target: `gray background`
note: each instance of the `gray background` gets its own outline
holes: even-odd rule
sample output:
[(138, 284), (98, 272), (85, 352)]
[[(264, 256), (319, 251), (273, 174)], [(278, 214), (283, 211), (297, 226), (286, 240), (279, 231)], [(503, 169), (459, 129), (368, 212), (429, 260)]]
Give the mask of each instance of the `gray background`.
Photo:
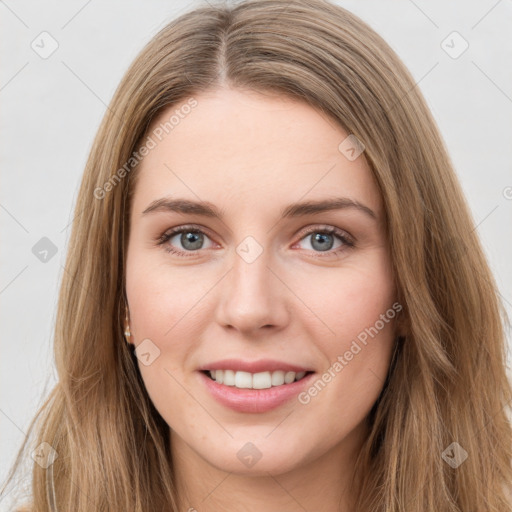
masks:
[[(3, 237), (0, 247), (0, 316), (1, 325), (0, 392), (0, 482), (4, 479), (29, 422), (56, 380), (52, 350), (52, 337), (59, 284), (62, 275), (72, 211), (86, 158), (99, 123), (121, 76), (143, 45), (168, 21), (195, 6), (206, 5), (206, 1), (64, 1), (0, 0), (0, 32), (4, 39), (1, 51), (0, 99), (2, 103), (0, 134), (1, 188), (0, 193), (0, 223)], [(512, 316), (512, 71), (512, 0), (451, 1), (437, 0), (357, 0), (336, 2), (358, 15), (383, 36), (411, 70), (438, 123), (471, 208), (476, 229), (481, 238), (508, 312)], [(43, 263), (31, 250), (42, 237), (48, 237), (56, 247), (56, 254)], [(46, 30), (59, 45), (53, 54), (43, 59), (30, 45), (42, 52), (51, 49), (51, 37), (39, 35)], [(457, 31), (470, 46), (455, 59), (465, 42), (451, 32)], [(7, 498), (0, 503), (0, 508), (6, 511)]]

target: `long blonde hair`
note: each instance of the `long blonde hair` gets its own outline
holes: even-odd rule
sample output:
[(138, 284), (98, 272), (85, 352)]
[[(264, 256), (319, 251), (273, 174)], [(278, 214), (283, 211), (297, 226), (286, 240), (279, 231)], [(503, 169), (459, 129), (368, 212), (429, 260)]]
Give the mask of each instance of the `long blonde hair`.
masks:
[[(35, 416), (8, 480), (12, 479), (23, 457), (31, 434), (36, 432), (32, 448), (46, 441), (59, 455), (47, 469), (33, 463), (30, 502), (32, 511), (178, 511), (167, 425), (152, 405), (139, 372), (135, 355), (123, 340), (125, 256), (130, 205), (138, 168), (134, 152), (143, 144), (152, 120), (164, 109), (225, 83), (239, 88), (285, 95), (305, 102), (333, 118), (346, 131), (361, 140), (385, 204), (388, 237), (405, 328), (380, 397), (369, 414), (370, 434), (357, 460), (357, 511), (388, 512), (511, 511), (512, 430), (509, 416), (512, 388), (507, 377), (504, 326), (509, 324), (474, 227), (471, 215), (436, 125), (412, 76), (386, 42), (361, 20), (344, 9), (323, 0), (249, 0), (230, 7), (226, 5), (200, 7), (171, 22), (152, 39), (129, 68), (107, 110), (88, 159), (78, 197), (60, 293), (54, 341), (58, 383)], [(467, 459), (456, 467), (446, 461), (450, 456), (467, 452)]]

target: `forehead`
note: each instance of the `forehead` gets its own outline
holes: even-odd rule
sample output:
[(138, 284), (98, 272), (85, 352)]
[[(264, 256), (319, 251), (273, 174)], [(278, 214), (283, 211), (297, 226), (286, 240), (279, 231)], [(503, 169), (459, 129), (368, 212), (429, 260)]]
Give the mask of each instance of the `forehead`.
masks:
[(175, 195), (210, 201), (229, 211), (230, 205), (234, 208), (251, 208), (257, 210), (303, 199), (315, 199), (342, 195), (359, 200), (378, 212), (381, 208), (381, 199), (375, 180), (363, 154), (354, 160), (349, 160), (338, 147), (350, 135), (331, 119), (305, 103), (285, 97), (230, 89), (221, 89), (194, 96), (195, 106), (181, 110), (183, 105), (192, 104), (188, 99), (163, 111), (153, 123), (148, 133), (156, 143), (141, 162), (134, 200), (134, 210), (141, 212), (151, 201), (166, 195)]

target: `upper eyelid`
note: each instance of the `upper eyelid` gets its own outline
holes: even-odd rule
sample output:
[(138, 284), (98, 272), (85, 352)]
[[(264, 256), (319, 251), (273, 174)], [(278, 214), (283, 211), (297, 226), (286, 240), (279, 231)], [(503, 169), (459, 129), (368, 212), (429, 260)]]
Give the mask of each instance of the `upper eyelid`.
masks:
[(336, 234), (341, 233), (345, 234), (352, 239), (355, 238), (345, 230), (336, 226), (331, 225), (327, 224), (317, 224), (313, 225), (307, 227), (300, 230), (299, 233), (307, 235), (312, 231), (332, 231), (332, 234)]
[(170, 236), (174, 236), (182, 232), (191, 231), (198, 231), (209, 236), (211, 239), (215, 237), (209, 234), (212, 232), (208, 229), (202, 226), (191, 224), (187, 224), (185, 225), (180, 225), (173, 228), (167, 229), (169, 230), (164, 231), (163, 235), (167, 234)]

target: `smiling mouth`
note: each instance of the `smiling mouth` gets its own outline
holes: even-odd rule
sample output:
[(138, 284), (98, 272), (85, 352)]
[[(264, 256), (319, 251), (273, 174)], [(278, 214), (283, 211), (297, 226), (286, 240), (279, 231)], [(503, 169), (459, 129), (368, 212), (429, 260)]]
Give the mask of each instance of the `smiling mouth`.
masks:
[(275, 387), (284, 386), (301, 380), (308, 375), (315, 372), (311, 371), (303, 371), (299, 372), (276, 370), (278, 371), (267, 371), (255, 373), (251, 373), (242, 371), (226, 370), (201, 370), (205, 375), (217, 383), (240, 389), (267, 389)]

